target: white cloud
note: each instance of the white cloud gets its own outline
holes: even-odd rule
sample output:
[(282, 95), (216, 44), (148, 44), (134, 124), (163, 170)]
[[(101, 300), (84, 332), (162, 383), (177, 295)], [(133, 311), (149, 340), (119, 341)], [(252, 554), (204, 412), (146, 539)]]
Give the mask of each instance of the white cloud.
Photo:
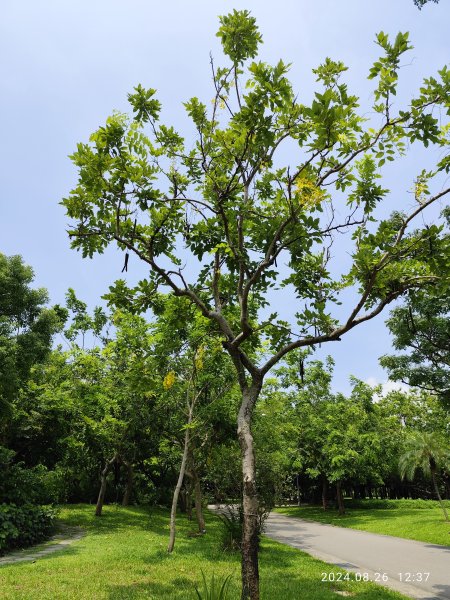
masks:
[(380, 382), (374, 377), (368, 377), (365, 381), (365, 383), (372, 387), (377, 387), (375, 386), (381, 385), (381, 396), (385, 396), (389, 393), (393, 391), (401, 391), (408, 392), (411, 388), (407, 385), (402, 382), (398, 382), (390, 381)]

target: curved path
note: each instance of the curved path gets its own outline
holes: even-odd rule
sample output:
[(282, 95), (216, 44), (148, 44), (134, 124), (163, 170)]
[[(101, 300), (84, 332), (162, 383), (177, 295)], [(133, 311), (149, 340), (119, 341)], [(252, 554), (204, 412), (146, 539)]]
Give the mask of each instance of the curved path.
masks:
[(450, 599), (450, 547), (446, 547), (351, 529), (302, 520), (297, 518), (271, 513), (266, 522), (265, 534), (275, 540), (302, 550), (315, 557), (349, 571), (360, 573), (354, 577), (363, 577), (366, 572), (371, 580), (401, 592), (410, 597), (425, 600), (435, 600)]
[[(85, 535), (85, 531), (83, 529), (76, 527), (66, 527), (61, 533), (54, 535), (46, 546), (30, 547), (23, 550), (8, 554), (0, 558), (0, 566), (10, 564), (27, 561), (33, 561), (65, 548), (74, 542), (80, 539)], [(37, 551), (37, 547), (41, 547), (41, 549)]]

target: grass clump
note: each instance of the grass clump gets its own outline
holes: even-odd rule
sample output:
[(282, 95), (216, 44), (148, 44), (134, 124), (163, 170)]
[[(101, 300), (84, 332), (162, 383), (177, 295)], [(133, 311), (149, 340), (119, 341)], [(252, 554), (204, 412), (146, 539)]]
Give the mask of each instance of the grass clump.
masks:
[(216, 579), (213, 572), (210, 583), (208, 585), (205, 575), (202, 570), (203, 586), (201, 593), (196, 586), (195, 588), (198, 600), (228, 600), (228, 593), (231, 575), (226, 576), (223, 580)]
[(223, 525), (221, 535), (221, 548), (226, 551), (239, 551), (241, 546), (242, 532), (242, 515), (241, 511), (236, 511), (229, 507), (225, 511), (217, 515)]

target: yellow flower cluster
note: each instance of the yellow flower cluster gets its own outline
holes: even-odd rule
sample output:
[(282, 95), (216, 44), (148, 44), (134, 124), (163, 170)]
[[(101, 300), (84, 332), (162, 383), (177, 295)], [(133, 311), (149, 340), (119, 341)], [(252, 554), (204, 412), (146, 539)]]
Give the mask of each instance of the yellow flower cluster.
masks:
[(163, 381), (163, 385), (166, 390), (170, 389), (173, 385), (175, 381), (175, 375), (174, 371), (169, 371), (166, 375)]
[(295, 193), (300, 205), (306, 209), (310, 209), (316, 206), (322, 202), (326, 196), (326, 192), (319, 187), (306, 175), (301, 175), (296, 179), (295, 186)]

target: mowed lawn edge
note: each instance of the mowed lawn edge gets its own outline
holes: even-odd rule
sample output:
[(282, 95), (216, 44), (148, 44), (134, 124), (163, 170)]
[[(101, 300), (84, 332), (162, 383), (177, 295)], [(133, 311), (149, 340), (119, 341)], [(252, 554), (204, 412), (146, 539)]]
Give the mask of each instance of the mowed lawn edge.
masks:
[[(370, 507), (346, 508), (346, 514), (341, 517), (333, 507), (325, 511), (319, 506), (306, 505), (300, 506), (280, 507), (274, 508), (275, 512), (289, 516), (336, 526), (355, 529), (386, 535), (450, 547), (450, 522), (445, 521), (442, 511), (437, 502), (429, 501), (429, 507), (417, 507), (414, 500), (409, 507), (406, 501), (402, 501), (398, 507), (393, 503), (390, 508)], [(450, 501), (446, 501), (446, 505), (450, 511)]]
[[(207, 535), (194, 537), (195, 525), (180, 514), (178, 521), (178, 536), (174, 552), (170, 555), (166, 552), (169, 518), (168, 511), (156, 508), (106, 506), (103, 517), (95, 519), (93, 506), (75, 505), (62, 508), (59, 520), (66, 525), (83, 527), (87, 534), (66, 549), (31, 562), (23, 562), (0, 567), (0, 582), (1, 598), (7, 600), (89, 600), (93, 598), (113, 600), (136, 599), (187, 600), (195, 598), (195, 584), (200, 586), (203, 571), (208, 582), (213, 574), (219, 579), (232, 575), (229, 600), (239, 600), (240, 566), (240, 554), (223, 551), (220, 546), (222, 525), (217, 516), (211, 513), (207, 514)], [(315, 559), (300, 551), (263, 537), (260, 558), (262, 600), (335, 600), (339, 597), (336, 592), (350, 592), (351, 597), (361, 600), (399, 600), (406, 597), (371, 583), (351, 581), (322, 581), (324, 573), (346, 573), (341, 569)]]

